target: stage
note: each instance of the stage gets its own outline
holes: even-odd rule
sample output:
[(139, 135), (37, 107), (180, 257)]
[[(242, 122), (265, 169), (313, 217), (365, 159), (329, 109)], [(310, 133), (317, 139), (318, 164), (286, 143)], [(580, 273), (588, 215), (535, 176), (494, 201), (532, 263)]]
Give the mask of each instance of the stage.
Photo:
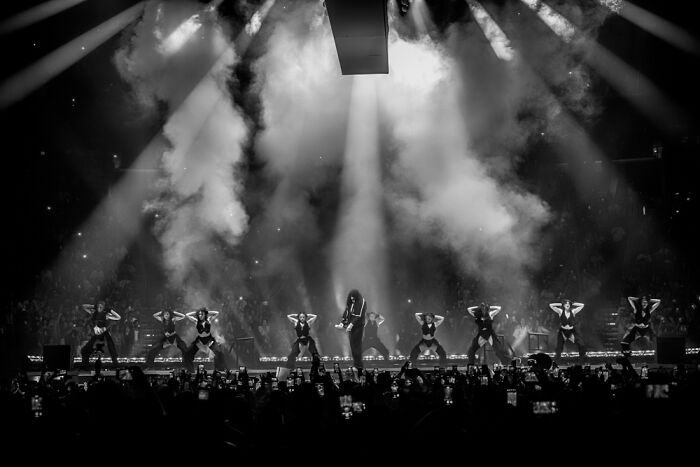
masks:
[[(153, 364), (147, 367), (145, 357), (120, 357), (116, 366), (109, 357), (101, 357), (101, 374), (112, 377), (118, 368), (124, 368), (135, 365), (144, 368), (145, 374), (156, 375), (167, 375), (182, 368), (181, 357), (157, 357)], [(561, 369), (576, 365), (589, 365), (593, 367), (601, 366), (607, 363), (616, 364), (616, 359), (622, 356), (619, 351), (591, 351), (583, 359), (576, 353), (564, 353), (558, 360), (553, 353), (544, 353), (553, 359)], [(697, 365), (700, 357), (700, 348), (686, 348), (684, 361), (659, 361), (655, 350), (632, 351), (631, 363), (638, 368), (645, 364), (650, 368), (671, 368), (677, 364)], [(256, 361), (233, 361), (230, 370), (237, 370), (244, 365), (250, 374), (257, 374), (269, 372), (276, 373), (278, 368), (286, 367), (286, 357), (261, 357)], [(381, 371), (398, 371), (409, 357), (401, 355), (391, 356), (387, 362), (380, 356), (363, 356), (365, 369), (377, 369)], [(97, 357), (91, 357), (89, 369), (80, 369), (81, 358), (73, 357), (71, 365), (61, 365), (70, 374), (78, 376), (90, 376), (94, 374), (94, 367)], [(352, 367), (352, 359), (347, 356), (322, 356), (321, 360), (327, 369), (331, 369), (336, 362), (341, 368), (346, 369)], [(461, 371), (466, 371), (468, 363), (467, 355), (459, 354), (447, 355), (447, 368), (457, 367)], [(433, 371), (438, 365), (438, 358), (433, 355), (423, 355), (418, 358), (417, 368), (424, 371)], [(43, 356), (29, 355), (27, 359), (31, 374), (39, 374), (43, 367)], [(476, 365), (499, 363), (493, 353), (480, 351), (475, 361)], [(214, 371), (214, 358), (196, 358), (194, 362), (195, 366), (203, 365), (205, 370)], [(312, 363), (310, 357), (302, 357), (297, 359), (295, 367), (308, 371)], [(527, 365), (527, 356), (515, 357), (518, 367)]]

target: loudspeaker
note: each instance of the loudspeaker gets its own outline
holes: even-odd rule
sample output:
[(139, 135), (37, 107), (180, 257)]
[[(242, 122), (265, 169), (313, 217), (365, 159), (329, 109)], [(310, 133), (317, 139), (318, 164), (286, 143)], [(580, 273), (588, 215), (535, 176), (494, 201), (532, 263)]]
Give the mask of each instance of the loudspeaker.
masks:
[(680, 363), (684, 363), (685, 359), (685, 337), (659, 337), (657, 340), (657, 363), (669, 363), (673, 364)]
[(45, 345), (43, 348), (43, 363), (47, 370), (70, 370), (71, 366), (71, 347), (68, 345)]

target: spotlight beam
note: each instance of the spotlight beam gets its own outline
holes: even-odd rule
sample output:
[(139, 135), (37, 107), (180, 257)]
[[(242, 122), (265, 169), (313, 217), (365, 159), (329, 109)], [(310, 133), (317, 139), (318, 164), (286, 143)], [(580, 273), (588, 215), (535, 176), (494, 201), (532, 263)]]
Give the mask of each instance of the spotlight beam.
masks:
[(628, 1), (614, 0), (598, 0), (600, 4), (608, 8), (645, 31), (661, 39), (678, 48), (696, 56), (700, 56), (700, 40), (694, 35), (665, 19)]
[(604, 47), (596, 42), (579, 33), (570, 21), (540, 0), (520, 0), (530, 8), (563, 40), (584, 53), (584, 60), (599, 74), (622, 96), (632, 104), (646, 117), (665, 132), (673, 134), (689, 120), (681, 109), (668, 99), (649, 79)]
[(568, 43), (572, 41), (576, 34), (576, 27), (567, 19), (555, 10), (541, 0), (521, 0), (523, 3), (536, 13), (539, 18), (553, 31), (561, 38)]
[[(81, 231), (93, 233), (87, 238), (96, 238), (100, 250), (107, 251), (121, 245), (129, 245), (139, 233), (143, 220), (143, 203), (157, 190), (158, 168), (162, 154), (169, 146), (161, 130), (141, 152), (126, 173), (110, 190), (110, 196), (103, 199), (83, 225)], [(78, 242), (72, 241), (62, 252), (57, 263), (58, 267), (65, 267), (80, 247)], [(194, 99), (200, 89), (203, 78), (207, 74), (203, 74), (201, 79), (177, 107), (173, 109), (166, 125), (171, 121), (186, 104), (189, 99)], [(241, 56), (249, 44), (252, 37), (244, 30), (237, 36), (235, 46)], [(102, 266), (104, 271), (111, 271), (122, 258), (112, 258), (108, 263), (106, 259)], [(214, 69), (225, 56), (230, 47), (224, 47), (223, 51), (213, 62), (208, 70)], [(103, 224), (102, 220), (109, 217), (117, 219), (116, 228), (111, 229)], [(257, 11), (266, 15), (275, 0), (269, 0)], [(201, 125), (211, 115), (211, 111), (202, 113)], [(217, 0), (208, 6), (220, 4), (221, 0)], [(211, 103), (212, 110), (217, 103)]]
[(21, 100), (76, 63), (123, 29), (139, 16), (144, 6), (144, 1), (139, 3), (127, 9), (55, 50), (28, 67), (12, 76), (0, 85), (0, 109), (5, 109)]
[(0, 23), (0, 34), (8, 34), (46, 19), (64, 11), (78, 4), (82, 3), (87, 0), (51, 0), (31, 8), (15, 15), (1, 22)]
[(496, 56), (500, 59), (506, 61), (512, 60), (515, 56), (515, 52), (511, 45), (510, 41), (503, 31), (480, 3), (474, 0), (466, 0), (471, 12), (484, 35), (488, 40)]

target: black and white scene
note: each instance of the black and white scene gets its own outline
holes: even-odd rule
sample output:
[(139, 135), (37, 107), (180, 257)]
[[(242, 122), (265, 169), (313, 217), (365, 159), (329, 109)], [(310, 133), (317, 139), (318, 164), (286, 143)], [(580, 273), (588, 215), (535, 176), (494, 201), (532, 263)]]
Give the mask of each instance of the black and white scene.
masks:
[(436, 463), (461, 455), (479, 462), (538, 460), (567, 463), (581, 454), (630, 461), (655, 453), (691, 455), (700, 432), (700, 45), (695, 1), (628, 0), (9, 0), (0, 5), (1, 46), (0, 101), (6, 217), (0, 319), (0, 415), (9, 431), (1, 442), (24, 459), (68, 457), (74, 463), (135, 459), (165, 463), (238, 461), (324, 462), (349, 452), (369, 461), (377, 455), (400, 459), (417, 450)]

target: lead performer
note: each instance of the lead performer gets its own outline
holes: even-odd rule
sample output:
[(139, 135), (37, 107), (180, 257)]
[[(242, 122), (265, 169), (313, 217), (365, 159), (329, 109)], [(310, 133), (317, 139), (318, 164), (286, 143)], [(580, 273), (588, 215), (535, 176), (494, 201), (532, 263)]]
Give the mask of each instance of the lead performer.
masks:
[(345, 310), (344, 310), (341, 322), (334, 326), (338, 329), (344, 329), (349, 335), (350, 347), (354, 365), (358, 370), (362, 370), (363, 366), (362, 357), (362, 344), (367, 306), (367, 302), (358, 290), (354, 289), (349, 292), (347, 297)]

